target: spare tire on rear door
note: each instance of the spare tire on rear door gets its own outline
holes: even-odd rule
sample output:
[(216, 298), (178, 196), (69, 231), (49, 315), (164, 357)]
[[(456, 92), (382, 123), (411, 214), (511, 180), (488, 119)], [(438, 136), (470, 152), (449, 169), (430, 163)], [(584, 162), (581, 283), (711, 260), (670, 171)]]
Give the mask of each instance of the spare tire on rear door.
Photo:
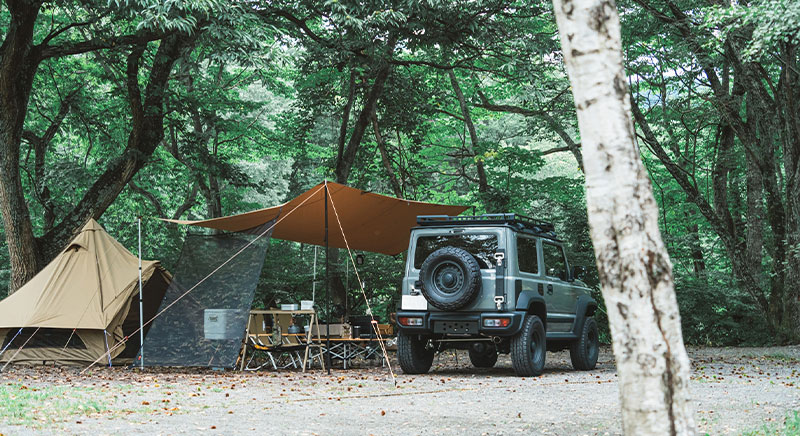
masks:
[(448, 246), (439, 249), (430, 254), (422, 264), (420, 272), (420, 278), (423, 283), (422, 292), (429, 303), (438, 309), (450, 311), (460, 309), (474, 300), (481, 290), (481, 280), (480, 267), (477, 260), (468, 252), (459, 248)]

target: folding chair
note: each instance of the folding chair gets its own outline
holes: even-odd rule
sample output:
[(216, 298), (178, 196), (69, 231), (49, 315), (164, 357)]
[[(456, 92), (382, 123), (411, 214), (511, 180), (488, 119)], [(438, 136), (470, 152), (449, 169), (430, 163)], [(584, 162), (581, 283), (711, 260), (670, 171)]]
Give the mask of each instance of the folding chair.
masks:
[[(258, 370), (270, 365), (276, 370), (292, 367), (296, 369), (303, 367), (303, 358), (299, 352), (306, 351), (307, 345), (294, 336), (284, 337), (281, 333), (284, 328), (288, 328), (289, 320), (292, 316), (283, 314), (275, 315), (275, 326), (272, 333), (267, 333), (264, 314), (251, 314), (246, 347), (250, 350), (250, 359), (245, 363), (243, 370), (253, 371)], [(260, 352), (266, 355), (267, 360), (260, 365), (254, 366), (255, 356)]]

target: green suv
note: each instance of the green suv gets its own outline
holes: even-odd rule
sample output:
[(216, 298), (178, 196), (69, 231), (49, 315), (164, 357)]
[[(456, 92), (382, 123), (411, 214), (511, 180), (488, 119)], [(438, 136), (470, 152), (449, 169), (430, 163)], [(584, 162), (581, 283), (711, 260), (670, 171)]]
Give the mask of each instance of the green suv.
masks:
[(476, 367), (485, 368), (494, 367), (499, 353), (510, 353), (514, 371), (519, 376), (536, 376), (542, 374), (546, 352), (569, 348), (573, 367), (578, 370), (590, 370), (595, 367), (598, 355), (598, 328), (593, 316), (597, 306), (586, 285), (575, 277), (586, 273), (584, 268), (570, 266), (561, 243), (556, 237), (553, 224), (516, 214), (487, 214), (478, 216), (418, 216), (418, 226), (412, 229), (405, 273), (402, 285), (402, 300), (397, 315), (399, 328), (398, 355), (401, 368), (408, 374), (428, 373), (436, 352), (448, 349), (468, 349), (471, 362)]

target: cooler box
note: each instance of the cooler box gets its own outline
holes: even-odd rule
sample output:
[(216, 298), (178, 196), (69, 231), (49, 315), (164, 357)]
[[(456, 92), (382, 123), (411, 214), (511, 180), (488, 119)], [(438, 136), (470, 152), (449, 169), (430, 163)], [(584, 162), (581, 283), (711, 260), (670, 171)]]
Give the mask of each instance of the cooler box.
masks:
[(204, 309), (204, 337), (208, 340), (236, 340), (241, 339), (245, 327), (236, 322), (236, 318), (240, 311), (236, 309)]

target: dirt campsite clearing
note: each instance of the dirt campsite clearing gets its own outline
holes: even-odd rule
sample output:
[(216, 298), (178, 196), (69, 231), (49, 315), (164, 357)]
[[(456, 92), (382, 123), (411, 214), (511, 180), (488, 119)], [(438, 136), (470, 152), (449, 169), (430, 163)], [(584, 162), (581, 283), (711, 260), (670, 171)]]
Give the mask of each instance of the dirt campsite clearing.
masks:
[[(337, 368), (330, 377), (318, 369), (305, 374), (290, 371), (228, 372), (148, 369), (143, 373), (122, 368), (95, 368), (80, 375), (78, 369), (45, 367), (12, 367), (0, 376), (0, 432), (4, 435), (53, 434), (119, 435), (140, 434), (247, 434), (260, 433), (294, 435), (500, 435), (527, 434), (552, 435), (613, 435), (621, 433), (617, 378), (610, 349), (603, 348), (597, 370), (589, 372), (572, 371), (567, 353), (550, 353), (544, 375), (537, 378), (515, 378), (507, 357), (491, 370), (472, 369), (465, 354), (444, 353), (438, 357), (430, 374), (422, 376), (397, 375), (397, 388), (384, 367), (364, 364), (347, 372)], [(780, 426), (788, 413), (800, 410), (800, 346), (763, 348), (705, 348), (689, 350), (694, 369), (691, 388), (696, 407), (695, 417), (700, 433), (733, 434)]]

